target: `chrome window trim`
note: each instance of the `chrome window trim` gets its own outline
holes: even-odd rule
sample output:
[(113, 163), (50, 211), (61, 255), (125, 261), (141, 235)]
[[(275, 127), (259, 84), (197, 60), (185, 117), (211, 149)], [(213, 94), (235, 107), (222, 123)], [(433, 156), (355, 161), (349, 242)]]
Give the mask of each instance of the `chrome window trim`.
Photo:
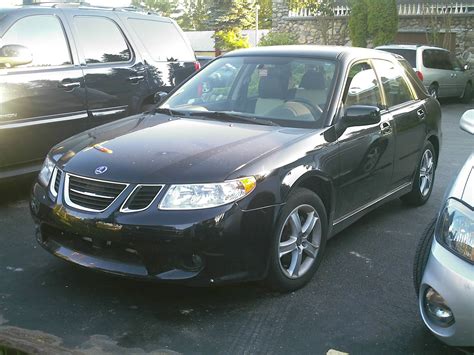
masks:
[[(79, 210), (90, 212), (94, 212), (98, 213), (106, 211), (110, 206), (126, 192), (130, 184), (111, 181), (105, 180), (101, 180), (82, 176), (68, 173), (65, 174), (64, 191), (64, 197), (65, 203), (69, 206)], [(107, 207), (101, 210), (93, 209), (78, 205), (71, 201), (69, 194), (69, 180), (71, 176), (76, 178), (106, 183), (125, 186), (120, 194), (115, 198), (111, 201)], [(102, 196), (97, 196), (100, 197)]]
[[(146, 210), (151, 207), (158, 198), (164, 189), (165, 185), (163, 184), (138, 184), (130, 193), (127, 198), (122, 205), (119, 211), (119, 212), (126, 213), (130, 213), (141, 212)], [(150, 186), (161, 187), (160, 191), (158, 192), (152, 200), (149, 205), (148, 204), (145, 208), (139, 209), (130, 209), (125, 207), (127, 203), (130, 199), (133, 194), (139, 187), (143, 187), (144, 186)]]
[(49, 184), (49, 190), (53, 197), (57, 199), (58, 193), (59, 192), (55, 190), (55, 183), (59, 169), (56, 167), (55, 167), (52, 174)]

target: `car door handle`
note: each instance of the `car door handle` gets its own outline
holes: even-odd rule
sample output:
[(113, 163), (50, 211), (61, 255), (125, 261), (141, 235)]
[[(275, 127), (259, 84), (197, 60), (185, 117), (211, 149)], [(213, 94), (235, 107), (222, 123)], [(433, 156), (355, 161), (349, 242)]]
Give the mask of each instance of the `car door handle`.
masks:
[(145, 78), (143, 75), (135, 75), (137, 76), (132, 76), (127, 79), (129, 81), (133, 83), (137, 83)]
[(81, 87), (81, 83), (79, 82), (75, 82), (63, 81), (58, 84), (59, 89), (60, 88), (62, 88), (66, 90), (66, 91), (70, 91), (76, 88)]
[(392, 133), (392, 128), (390, 123), (388, 122), (382, 122), (380, 125), (380, 129), (382, 134), (385, 135)]
[(424, 119), (425, 117), (425, 111), (422, 109), (418, 109), (417, 111), (417, 115), (419, 119)]

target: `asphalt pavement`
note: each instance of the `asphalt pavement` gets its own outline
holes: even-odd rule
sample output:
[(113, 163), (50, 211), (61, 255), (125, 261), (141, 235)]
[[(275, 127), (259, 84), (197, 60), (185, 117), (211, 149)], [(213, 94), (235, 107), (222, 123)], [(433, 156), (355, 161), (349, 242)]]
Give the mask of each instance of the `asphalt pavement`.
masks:
[(432, 196), (425, 206), (417, 208), (406, 207), (398, 200), (389, 203), (374, 211), (329, 241), (324, 259), (315, 277), (304, 289), (288, 294), (274, 293), (255, 283), (213, 288), (192, 288), (140, 282), (104, 275), (75, 267), (53, 257), (35, 243), (33, 223), (28, 208), (29, 180), (20, 180), (0, 188), (0, 343), (6, 339), (48, 352), (67, 353), (194, 353), (211, 354), (256, 353), (325, 354), (332, 349), (353, 354), (446, 354), (459, 352), (444, 345), (426, 330), (419, 316), (412, 278), (412, 264), (417, 242), (426, 225), (437, 212), (447, 187), (474, 147), (474, 138), (459, 129), (459, 119), (464, 111), (474, 106), (450, 102), (443, 102), (443, 143)]

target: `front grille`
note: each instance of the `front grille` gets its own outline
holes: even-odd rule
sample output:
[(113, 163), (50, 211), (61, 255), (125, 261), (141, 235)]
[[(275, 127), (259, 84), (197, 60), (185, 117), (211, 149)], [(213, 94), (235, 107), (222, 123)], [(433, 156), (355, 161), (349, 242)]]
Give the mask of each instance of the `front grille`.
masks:
[(163, 186), (161, 185), (138, 185), (132, 193), (124, 204), (122, 208), (122, 212), (133, 212), (140, 211), (144, 210), (150, 206), (150, 205), (161, 190)]
[(108, 208), (113, 202), (124, 190), (128, 185), (126, 184), (93, 179), (67, 174), (66, 177), (65, 192), (66, 203), (72, 207), (88, 211), (101, 212)]

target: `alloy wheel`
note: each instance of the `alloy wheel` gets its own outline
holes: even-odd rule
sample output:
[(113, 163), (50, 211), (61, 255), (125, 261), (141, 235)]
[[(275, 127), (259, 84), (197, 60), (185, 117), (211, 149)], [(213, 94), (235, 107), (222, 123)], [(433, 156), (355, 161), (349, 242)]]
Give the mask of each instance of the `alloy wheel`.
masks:
[(287, 277), (294, 279), (301, 277), (309, 270), (314, 263), (318, 254), (321, 243), (321, 239), (322, 231), (320, 218), (315, 208), (310, 205), (305, 204), (297, 207), (289, 214), (284, 223), (280, 233), (278, 251), (279, 263), (282, 270)]
[(420, 192), (423, 197), (427, 196), (430, 190), (433, 181), (434, 169), (434, 162), (433, 153), (428, 148), (423, 154), (419, 174), (419, 180)]

